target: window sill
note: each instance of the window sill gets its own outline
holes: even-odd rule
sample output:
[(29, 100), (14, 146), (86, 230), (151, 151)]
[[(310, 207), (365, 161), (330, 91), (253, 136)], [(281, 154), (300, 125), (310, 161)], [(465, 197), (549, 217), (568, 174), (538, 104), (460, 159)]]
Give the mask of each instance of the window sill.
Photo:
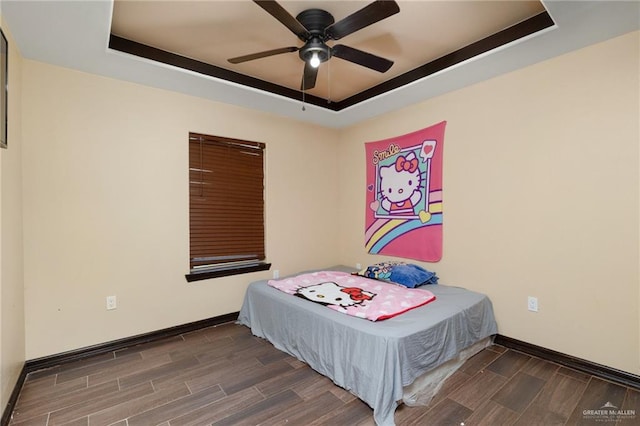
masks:
[(186, 280), (190, 282), (222, 277), (267, 270), (271, 267), (271, 263), (258, 263), (260, 264), (245, 265), (241, 266), (223, 267), (215, 269), (213, 268), (191, 273), (185, 275)]

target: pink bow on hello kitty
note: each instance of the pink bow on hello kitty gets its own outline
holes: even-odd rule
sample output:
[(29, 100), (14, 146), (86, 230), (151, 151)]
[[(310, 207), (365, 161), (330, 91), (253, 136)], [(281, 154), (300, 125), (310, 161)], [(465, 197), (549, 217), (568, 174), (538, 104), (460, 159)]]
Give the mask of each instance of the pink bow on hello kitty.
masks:
[(396, 161), (395, 166), (396, 171), (399, 172), (403, 171), (407, 171), (411, 173), (415, 172), (418, 166), (418, 160), (415, 158), (409, 160), (403, 156), (399, 156)]
[(371, 300), (372, 296), (365, 294), (361, 288), (353, 287), (346, 287), (348, 288), (343, 288), (339, 290), (343, 292), (349, 294), (352, 300), (359, 301), (367, 300)]

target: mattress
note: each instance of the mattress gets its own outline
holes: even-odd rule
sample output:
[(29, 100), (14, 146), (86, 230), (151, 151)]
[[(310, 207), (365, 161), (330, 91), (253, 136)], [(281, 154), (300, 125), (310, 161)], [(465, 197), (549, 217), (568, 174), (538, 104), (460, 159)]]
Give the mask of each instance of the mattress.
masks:
[[(404, 389), (426, 373), (457, 358), (465, 350), (498, 332), (491, 303), (487, 296), (462, 288), (443, 285), (431, 285), (427, 288), (437, 297), (435, 301), (387, 320), (375, 322), (346, 315), (323, 306), (285, 293), (267, 285), (267, 279), (250, 283), (238, 319), (239, 323), (248, 326), (254, 335), (268, 340), (277, 348), (284, 351), (306, 363), (312, 368), (355, 395), (372, 407), (376, 424), (385, 426), (394, 424), (394, 411), (403, 397)], [(354, 270), (343, 265), (325, 269), (349, 272)]]

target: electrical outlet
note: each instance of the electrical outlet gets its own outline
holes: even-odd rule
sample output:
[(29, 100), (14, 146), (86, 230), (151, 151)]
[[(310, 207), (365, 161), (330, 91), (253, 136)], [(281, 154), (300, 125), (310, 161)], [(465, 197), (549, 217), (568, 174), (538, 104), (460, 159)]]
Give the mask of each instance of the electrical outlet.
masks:
[(107, 296), (106, 301), (106, 309), (109, 310), (113, 310), (117, 308), (116, 296)]
[(538, 312), (538, 300), (536, 297), (528, 296), (527, 302), (528, 306), (528, 310), (534, 312)]
[(273, 278), (275, 279), (279, 278), (279, 270), (273, 270)]
[(362, 268), (361, 263), (356, 263), (356, 269), (361, 270)]

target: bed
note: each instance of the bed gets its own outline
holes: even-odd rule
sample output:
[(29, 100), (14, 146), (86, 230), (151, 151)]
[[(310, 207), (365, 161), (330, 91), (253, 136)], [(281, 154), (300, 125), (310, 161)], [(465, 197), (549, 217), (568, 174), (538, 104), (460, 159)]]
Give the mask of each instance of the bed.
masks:
[[(347, 315), (298, 297), (294, 297), (268, 285), (266, 279), (250, 283), (237, 322), (250, 328), (253, 334), (269, 341), (277, 348), (290, 354), (352, 393), (372, 407), (375, 423), (382, 426), (393, 425), (395, 409), (401, 401), (410, 405), (423, 405), (429, 402), (444, 380), (468, 358), (490, 344), (492, 336), (498, 332), (490, 300), (485, 295), (457, 287), (442, 285), (429, 285), (428, 289), (437, 297), (434, 301), (383, 321), (371, 321)], [(341, 266), (326, 268), (333, 271), (354, 272), (352, 268)]]

